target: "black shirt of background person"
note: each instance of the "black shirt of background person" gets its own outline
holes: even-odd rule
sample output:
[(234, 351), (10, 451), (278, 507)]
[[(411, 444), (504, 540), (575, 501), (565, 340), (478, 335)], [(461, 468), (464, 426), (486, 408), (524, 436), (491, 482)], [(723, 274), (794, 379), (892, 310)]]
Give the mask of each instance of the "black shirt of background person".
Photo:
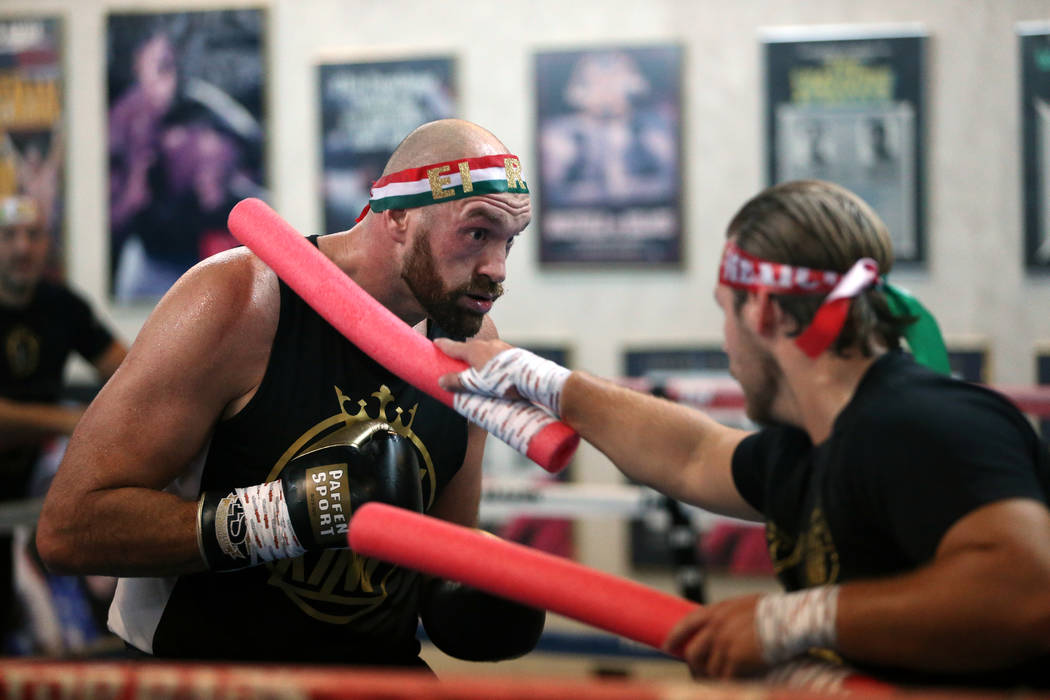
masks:
[[(42, 403), (57, 403), (63, 394), (65, 366), (71, 353), (76, 352), (89, 361), (97, 359), (113, 342), (113, 336), (99, 321), (86, 301), (63, 285), (41, 280), (31, 300), (25, 307), (0, 306), (0, 336), (2, 355), (0, 359), (0, 396), (16, 401)], [(0, 452), (0, 500), (22, 497), (26, 478), (39, 452), (39, 445), (25, 445)]]

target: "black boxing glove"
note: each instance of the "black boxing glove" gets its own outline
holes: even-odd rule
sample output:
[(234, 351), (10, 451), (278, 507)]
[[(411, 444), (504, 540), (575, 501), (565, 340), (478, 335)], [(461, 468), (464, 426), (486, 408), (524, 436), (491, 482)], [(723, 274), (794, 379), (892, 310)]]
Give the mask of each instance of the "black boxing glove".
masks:
[(540, 639), (545, 623), (546, 611), (521, 604), (480, 590), (458, 582), (441, 579), (431, 579), (424, 584), (420, 613), (423, 626), (432, 643), (443, 652), (455, 658), (471, 661), (498, 661), (518, 658), (533, 650)]
[(288, 462), (277, 480), (228, 492), (210, 491), (202, 494), (198, 505), (197, 536), (202, 557), (210, 570), (224, 571), (250, 567), (266, 561), (296, 557), (310, 550), (347, 547), (347, 528), (352, 511), (365, 502), (378, 501), (423, 512), (418, 453), (409, 440), (396, 433), (387, 422), (373, 420), (353, 424), (334, 433)]

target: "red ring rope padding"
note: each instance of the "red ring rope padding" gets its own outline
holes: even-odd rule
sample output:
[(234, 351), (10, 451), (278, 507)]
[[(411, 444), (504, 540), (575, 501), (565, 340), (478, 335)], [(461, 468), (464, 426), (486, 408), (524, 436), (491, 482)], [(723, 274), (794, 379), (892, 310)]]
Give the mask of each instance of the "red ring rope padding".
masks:
[[(305, 301), (341, 333), (370, 357), (411, 384), (449, 406), (453, 406), (453, 395), (438, 385), (438, 378), (445, 374), (464, 371), (469, 365), (445, 355), (428, 339), (417, 333), (364, 290), (263, 201), (255, 198), (241, 200), (231, 211), (228, 221), (230, 232), (264, 262)], [(565, 467), (578, 446), (579, 436), (563, 422), (551, 422), (528, 441), (527, 456), (548, 471), (557, 472)]]
[[(7, 700), (443, 700), (841, 700), (844, 691), (830, 691), (815, 682), (812, 687), (791, 687), (730, 682), (697, 683), (653, 680), (564, 678), (545, 676), (471, 676), (454, 672), (439, 678), (421, 671), (238, 664), (180, 664), (160, 662), (65, 661), (9, 659), (0, 661), (0, 695)], [(886, 700), (887, 696), (917, 700), (1040, 700), (1049, 697), (1044, 692), (966, 692), (943, 690), (888, 690), (857, 685), (848, 687), (849, 700)]]

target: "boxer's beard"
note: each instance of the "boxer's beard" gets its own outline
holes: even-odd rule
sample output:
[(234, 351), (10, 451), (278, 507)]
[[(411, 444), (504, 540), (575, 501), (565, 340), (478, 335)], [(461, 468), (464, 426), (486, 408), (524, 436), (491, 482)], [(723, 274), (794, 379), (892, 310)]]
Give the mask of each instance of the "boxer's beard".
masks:
[(444, 331), (454, 337), (464, 338), (474, 336), (481, 327), (484, 315), (458, 305), (458, 300), (465, 295), (479, 295), (494, 299), (503, 293), (502, 285), (483, 275), (476, 276), (469, 284), (448, 290), (437, 271), (429, 240), (429, 233), (422, 229), (414, 242), (405, 262), (402, 277), (427, 313)]

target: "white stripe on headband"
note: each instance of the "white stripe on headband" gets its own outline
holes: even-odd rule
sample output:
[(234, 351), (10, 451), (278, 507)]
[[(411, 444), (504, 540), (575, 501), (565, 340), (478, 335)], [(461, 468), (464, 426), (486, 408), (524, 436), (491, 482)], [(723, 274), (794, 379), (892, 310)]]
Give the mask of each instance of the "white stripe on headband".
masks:
[[(395, 196), (405, 196), (431, 192), (432, 190), (429, 177), (411, 182), (396, 182), (374, 188), (371, 195), (372, 200)], [(469, 177), (471, 184), (484, 181), (499, 180), (506, 180), (505, 167), (488, 167), (469, 171)], [(447, 174), (449, 182), (446, 187), (461, 187), (463, 183), (462, 175), (458, 170)]]
[(392, 209), (413, 208), (475, 195), (499, 193), (529, 193), (528, 187), (521, 175), (520, 159), (511, 154), (499, 154), (455, 160), (403, 170), (385, 176), (373, 183), (369, 204), (358, 219), (362, 219), (369, 209), (376, 212)]

